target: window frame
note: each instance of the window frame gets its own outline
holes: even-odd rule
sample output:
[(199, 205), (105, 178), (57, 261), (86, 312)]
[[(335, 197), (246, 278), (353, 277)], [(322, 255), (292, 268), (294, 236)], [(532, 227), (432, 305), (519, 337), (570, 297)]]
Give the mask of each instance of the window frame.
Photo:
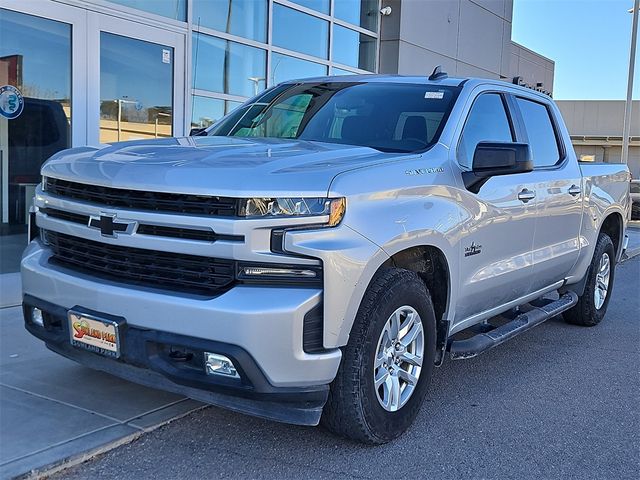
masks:
[(521, 141), (522, 130), (521, 119), (516, 118), (511, 111), (511, 104), (508, 97), (510, 95), (506, 92), (492, 89), (493, 90), (483, 90), (476, 95), (473, 99), (471, 105), (468, 110), (456, 144), (455, 157), (457, 165), (465, 171), (472, 171), (472, 165), (468, 170), (465, 165), (461, 165), (459, 155), (461, 142), (471, 114), (476, 103), (481, 96), (489, 94), (496, 94), (500, 97), (507, 119), (511, 133), (512, 138), (512, 142), (517, 142)]
[(534, 171), (555, 170), (563, 168), (566, 163), (568, 157), (566, 147), (559, 129), (559, 124), (551, 104), (540, 99), (518, 93), (519, 94), (510, 94), (513, 106), (514, 113), (518, 118), (523, 138), (522, 141), (530, 145), (528, 133), (522, 112), (516, 100), (520, 99), (541, 105), (545, 108), (551, 124), (559, 154), (559, 159), (553, 165), (536, 166), (534, 162)]

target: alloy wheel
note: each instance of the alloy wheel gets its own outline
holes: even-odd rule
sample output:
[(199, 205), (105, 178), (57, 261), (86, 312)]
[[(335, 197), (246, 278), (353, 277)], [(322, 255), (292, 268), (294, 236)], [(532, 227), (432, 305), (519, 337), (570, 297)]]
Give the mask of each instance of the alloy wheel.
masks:
[(405, 405), (417, 387), (424, 357), (424, 331), (420, 315), (412, 306), (402, 306), (394, 311), (385, 324), (379, 338), (374, 361), (374, 384), (379, 403), (386, 410), (392, 412), (397, 411)]

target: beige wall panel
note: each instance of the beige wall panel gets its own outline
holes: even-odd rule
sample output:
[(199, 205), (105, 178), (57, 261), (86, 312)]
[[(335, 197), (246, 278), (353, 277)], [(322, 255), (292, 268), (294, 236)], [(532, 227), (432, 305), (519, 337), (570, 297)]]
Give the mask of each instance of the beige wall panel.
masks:
[(505, 77), (509, 77), (510, 68), (511, 52), (511, 43), (512, 26), (511, 22), (503, 21), (503, 34), (502, 41), (501, 58), (500, 75)]
[(463, 77), (479, 77), (486, 78), (499, 79), (500, 75), (496, 73), (490, 72), (474, 66), (458, 61), (457, 66), (456, 76)]
[(442, 65), (442, 69), (454, 77), (456, 69), (456, 64), (455, 60), (440, 54), (416, 46), (406, 42), (400, 41), (399, 45), (398, 66), (398, 73), (408, 75), (430, 75), (436, 65)]
[(431, 51), (453, 57), (457, 56), (460, 6), (460, 0), (403, 0), (401, 26), (401, 40), (426, 48)]
[(504, 19), (506, 10), (506, 3), (511, 3), (512, 0), (470, 0), (474, 3)]
[(549, 91), (553, 92), (554, 80), (554, 70), (553, 68), (551, 69), (545, 69), (544, 84), (544, 88)]
[(503, 20), (490, 12), (469, 0), (462, 0), (460, 15), (460, 32), (458, 52), (458, 59), (466, 63), (497, 74), (500, 73), (503, 42)]

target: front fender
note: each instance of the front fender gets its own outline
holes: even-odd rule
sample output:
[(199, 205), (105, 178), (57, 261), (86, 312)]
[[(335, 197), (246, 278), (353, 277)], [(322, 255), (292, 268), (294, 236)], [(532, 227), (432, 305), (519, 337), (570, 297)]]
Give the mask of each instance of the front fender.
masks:
[(323, 297), (324, 321), (323, 344), (325, 348), (336, 348), (346, 344), (361, 300), (370, 281), (377, 270), (389, 257), (380, 247), (345, 224), (338, 227), (313, 230), (293, 230), (286, 233), (284, 243), (285, 251), (321, 259), (323, 263), (323, 276), (324, 292)]

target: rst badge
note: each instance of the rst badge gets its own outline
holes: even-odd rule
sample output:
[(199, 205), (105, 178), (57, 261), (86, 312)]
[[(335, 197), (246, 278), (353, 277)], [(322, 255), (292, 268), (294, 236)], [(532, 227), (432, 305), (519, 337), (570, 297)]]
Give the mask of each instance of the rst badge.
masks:
[(465, 247), (465, 251), (464, 256), (467, 257), (480, 254), (482, 250), (482, 245), (475, 244), (475, 242), (471, 242), (473, 243), (467, 247)]

